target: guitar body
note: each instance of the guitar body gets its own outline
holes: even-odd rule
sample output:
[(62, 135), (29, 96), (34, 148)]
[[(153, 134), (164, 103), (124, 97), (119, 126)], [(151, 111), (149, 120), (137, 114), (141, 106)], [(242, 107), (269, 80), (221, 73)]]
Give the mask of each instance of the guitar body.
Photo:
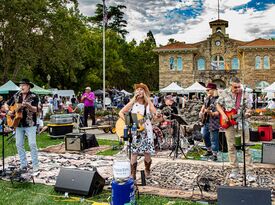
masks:
[(228, 118), (229, 120), (227, 122), (222, 119), (222, 115), (220, 115), (220, 126), (225, 129), (226, 129), (231, 126), (233, 125), (237, 125), (236, 118), (238, 117), (237, 110), (235, 109), (230, 110), (232, 111), (224, 111), (224, 112)]
[[(119, 118), (116, 123), (115, 127), (116, 129), (116, 133), (118, 136), (120, 138), (124, 136), (125, 121), (123, 119)], [(142, 122), (144, 118), (142, 115), (138, 114), (137, 113), (137, 118), (139, 122), (139, 129), (137, 131), (141, 132), (142, 131), (145, 129)]]
[(18, 127), (18, 126), (20, 122), (20, 121), (23, 117), (22, 111), (20, 111), (21, 105), (22, 104), (19, 104), (15, 103), (14, 105), (9, 107), (9, 111), (16, 113), (13, 116), (7, 115), (7, 125), (10, 127), (14, 127), (14, 128)]

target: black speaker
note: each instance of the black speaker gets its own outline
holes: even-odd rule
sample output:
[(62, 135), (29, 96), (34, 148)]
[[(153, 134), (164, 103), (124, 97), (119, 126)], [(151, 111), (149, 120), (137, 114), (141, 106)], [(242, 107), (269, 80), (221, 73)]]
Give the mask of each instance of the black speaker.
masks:
[(101, 193), (105, 184), (105, 180), (99, 175), (97, 171), (90, 171), (77, 169), (69, 168), (61, 168), (58, 176), (57, 177), (56, 183), (54, 189), (59, 192), (66, 192), (74, 194), (88, 196), (92, 196)]
[(271, 191), (270, 189), (262, 188), (240, 187), (236, 187), (220, 186), (217, 188), (218, 204), (219, 205), (271, 205)]
[(98, 147), (99, 145), (97, 141), (96, 136), (93, 134), (85, 134), (86, 136), (86, 145), (85, 149), (87, 149), (93, 147)]

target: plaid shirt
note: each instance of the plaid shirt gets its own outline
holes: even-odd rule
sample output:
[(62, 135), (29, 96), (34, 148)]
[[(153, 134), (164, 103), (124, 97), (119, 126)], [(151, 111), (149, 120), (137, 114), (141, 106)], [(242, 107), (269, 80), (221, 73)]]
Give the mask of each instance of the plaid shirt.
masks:
[[(218, 116), (210, 116), (209, 119), (209, 129), (210, 131), (219, 130), (220, 126), (219, 118), (219, 114)], [(217, 97), (213, 97), (211, 98), (207, 97), (204, 103), (206, 109), (208, 104), (210, 108), (210, 109), (212, 112), (216, 112), (217, 111), (216, 107), (217, 99), (218, 99)]]

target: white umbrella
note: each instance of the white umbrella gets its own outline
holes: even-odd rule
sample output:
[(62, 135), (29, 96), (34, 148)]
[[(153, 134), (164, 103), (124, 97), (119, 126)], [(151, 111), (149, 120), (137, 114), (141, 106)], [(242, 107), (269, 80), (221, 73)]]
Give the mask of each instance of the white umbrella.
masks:
[(125, 96), (131, 96), (133, 94), (131, 93), (130, 93), (123, 89), (124, 90), (119, 91), (125, 94)]
[(275, 82), (272, 83), (272, 84), (262, 90), (264, 92), (275, 92)]

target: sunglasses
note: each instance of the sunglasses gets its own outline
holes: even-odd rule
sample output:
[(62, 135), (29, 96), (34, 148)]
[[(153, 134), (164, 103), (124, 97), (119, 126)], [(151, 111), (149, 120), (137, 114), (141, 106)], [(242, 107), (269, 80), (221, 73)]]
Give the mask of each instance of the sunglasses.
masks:
[(206, 92), (208, 92), (212, 89), (207, 89)]
[(233, 86), (234, 89), (242, 88), (240, 86)]

